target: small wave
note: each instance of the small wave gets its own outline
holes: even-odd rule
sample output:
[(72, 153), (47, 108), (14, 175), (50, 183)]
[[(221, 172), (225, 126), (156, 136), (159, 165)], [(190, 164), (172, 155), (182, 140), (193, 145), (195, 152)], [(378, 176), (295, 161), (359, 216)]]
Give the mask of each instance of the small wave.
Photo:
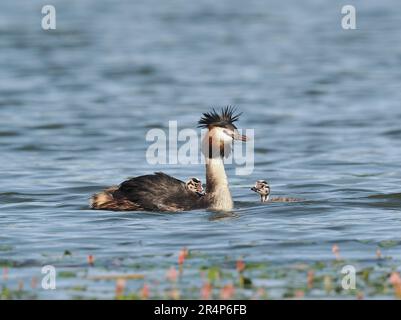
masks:
[(31, 152), (38, 151), (52, 151), (48, 149), (43, 147), (43, 146), (35, 144), (27, 144), (25, 145), (24, 145), (14, 148), (14, 150), (19, 151), (27, 151)]
[(305, 93), (305, 94), (309, 96), (318, 96), (322, 95), (327, 94), (327, 91), (320, 89), (310, 89), (303, 92)]
[(401, 129), (396, 129), (394, 130), (389, 130), (384, 132), (383, 135), (388, 136), (393, 138), (397, 138), (401, 137)]
[(34, 199), (26, 194), (15, 192), (3, 192), (5, 193), (0, 193), (0, 202), (3, 203), (15, 203), (32, 202)]
[(368, 206), (391, 209), (399, 209), (401, 206), (401, 193), (394, 193), (392, 194), (381, 194), (371, 195), (366, 198), (369, 199), (373, 202), (368, 203)]
[(116, 66), (112, 68), (109, 68), (103, 71), (103, 75), (107, 78), (122, 78), (134, 76), (138, 75), (141, 76), (149, 76), (154, 74), (158, 71), (157, 70), (154, 66), (150, 65), (144, 65), (140, 66), (132, 67), (120, 66), (122, 67)]
[(30, 128), (32, 129), (47, 130), (51, 130), (62, 129), (66, 127), (66, 125), (65, 124), (57, 123), (48, 123), (50, 124), (45, 124), (32, 127)]
[(392, 200), (401, 200), (401, 193), (395, 193), (391, 194), (381, 194), (371, 195), (366, 198), (373, 199), (380, 199), (387, 200), (385, 199)]
[(18, 132), (12, 131), (0, 131), (0, 137), (13, 137), (21, 135)]

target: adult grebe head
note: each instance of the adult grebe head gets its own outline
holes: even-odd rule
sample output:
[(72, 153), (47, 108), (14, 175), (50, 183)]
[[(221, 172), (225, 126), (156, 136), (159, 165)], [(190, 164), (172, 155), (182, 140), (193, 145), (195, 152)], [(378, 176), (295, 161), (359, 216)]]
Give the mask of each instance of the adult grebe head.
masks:
[(199, 196), (203, 196), (204, 195), (204, 191), (201, 180), (198, 179), (194, 177), (192, 178), (191, 178), (185, 183), (186, 187), (189, 191), (193, 192), (199, 195)]
[(247, 136), (239, 134), (237, 127), (233, 124), (239, 119), (240, 113), (235, 114), (235, 108), (228, 106), (229, 107), (222, 108), (220, 114), (214, 109), (210, 112), (204, 113), (198, 123), (198, 127), (207, 128), (209, 133), (203, 138), (202, 149), (203, 154), (209, 158), (226, 157), (230, 155), (234, 140), (243, 141), (247, 141)]
[(269, 199), (271, 190), (269, 184), (264, 180), (257, 180), (254, 187), (251, 188), (251, 190), (257, 193), (261, 196), (261, 202), (267, 202)]

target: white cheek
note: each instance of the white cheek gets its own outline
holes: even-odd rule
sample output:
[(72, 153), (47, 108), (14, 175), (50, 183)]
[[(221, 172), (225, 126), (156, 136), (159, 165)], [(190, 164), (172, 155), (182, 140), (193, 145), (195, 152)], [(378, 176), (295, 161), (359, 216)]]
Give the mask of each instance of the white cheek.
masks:
[[(213, 150), (214, 156), (221, 155), (221, 143), (225, 144), (224, 145), (224, 157), (228, 157), (231, 152), (232, 147), (233, 139), (223, 131), (223, 128), (215, 128), (212, 130), (210, 130), (209, 134), (205, 136), (202, 142), (202, 153), (209, 156), (210, 151), (210, 147), (212, 146)], [(210, 146), (210, 142), (212, 145)]]
[(228, 134), (224, 132), (227, 130), (220, 128), (219, 127), (216, 131), (216, 138), (225, 143), (231, 143), (233, 140), (231, 136)]

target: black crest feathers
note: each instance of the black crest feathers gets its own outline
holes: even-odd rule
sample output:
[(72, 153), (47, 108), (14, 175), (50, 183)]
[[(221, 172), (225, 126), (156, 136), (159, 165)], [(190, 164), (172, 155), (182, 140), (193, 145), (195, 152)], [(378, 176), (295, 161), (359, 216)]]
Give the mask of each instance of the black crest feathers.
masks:
[(226, 107), (221, 109), (221, 111), (219, 114), (213, 107), (212, 111), (208, 112), (209, 113), (204, 113), (198, 123), (198, 127), (205, 128), (206, 128), (212, 125), (215, 126), (221, 126), (223, 127), (227, 125), (233, 125), (234, 122), (237, 121), (242, 113), (239, 113), (235, 114), (237, 110), (233, 107), (229, 106)]

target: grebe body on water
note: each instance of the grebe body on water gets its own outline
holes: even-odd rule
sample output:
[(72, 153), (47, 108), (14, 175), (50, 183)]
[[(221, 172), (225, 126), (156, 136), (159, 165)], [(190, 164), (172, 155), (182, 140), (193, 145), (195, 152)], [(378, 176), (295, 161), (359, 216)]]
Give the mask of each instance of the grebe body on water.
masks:
[(251, 190), (259, 194), (262, 203), (267, 202), (295, 202), (302, 201), (302, 200), (294, 198), (284, 197), (273, 197), (275, 198), (270, 197), (271, 191), (270, 185), (269, 185), (267, 181), (263, 180), (257, 180), (254, 187), (251, 188)]
[(204, 114), (198, 123), (198, 127), (209, 129), (202, 142), (202, 152), (205, 157), (206, 169), (206, 194), (202, 195), (197, 192), (193, 192), (193, 182), (189, 184), (161, 172), (149, 175), (145, 175), (126, 180), (118, 186), (109, 188), (92, 196), (91, 201), (91, 208), (101, 210), (128, 211), (180, 211), (205, 208), (218, 211), (228, 211), (233, 209), (233, 203), (224, 166), (224, 158), (230, 155), (234, 140), (247, 141), (246, 136), (240, 135), (234, 123), (238, 120), (240, 114), (234, 114), (235, 110), (230, 107), (226, 107), (219, 113), (214, 110)]

